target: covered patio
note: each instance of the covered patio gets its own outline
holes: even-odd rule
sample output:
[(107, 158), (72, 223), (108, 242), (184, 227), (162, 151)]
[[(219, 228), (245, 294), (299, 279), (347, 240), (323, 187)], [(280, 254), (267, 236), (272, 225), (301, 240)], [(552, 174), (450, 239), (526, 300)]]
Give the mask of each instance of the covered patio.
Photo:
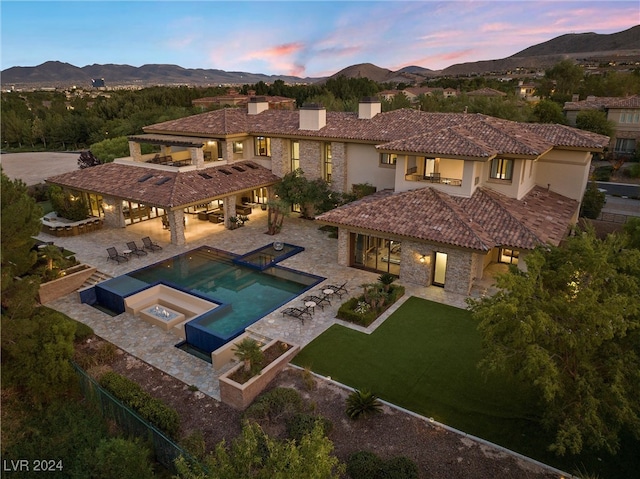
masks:
[(265, 205), (272, 195), (273, 185), (279, 182), (280, 178), (267, 169), (251, 161), (245, 161), (196, 170), (192, 169), (170, 168), (163, 165), (147, 164), (125, 160), (117, 161), (48, 178), (46, 182), (83, 195), (92, 212), (103, 218), (105, 228), (124, 228), (137, 223), (149, 223), (154, 225), (153, 236), (168, 234), (171, 244), (182, 245), (187, 243), (189, 229), (207, 229), (211, 231), (221, 227), (233, 229), (239, 221), (260, 210), (259, 205)]

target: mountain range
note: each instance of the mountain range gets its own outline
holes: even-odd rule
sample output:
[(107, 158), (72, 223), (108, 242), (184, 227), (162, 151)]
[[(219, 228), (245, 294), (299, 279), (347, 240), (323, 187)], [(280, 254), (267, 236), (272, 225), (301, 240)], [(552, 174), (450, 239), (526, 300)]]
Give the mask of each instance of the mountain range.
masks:
[[(437, 71), (417, 66), (411, 66), (395, 71), (390, 70), (368, 63), (350, 66), (336, 73), (332, 77), (343, 75), (349, 77), (366, 77), (377, 82), (397, 82), (412, 83), (435, 77), (481, 74), (512, 71), (518, 68), (529, 70), (545, 69), (564, 59), (571, 59), (592, 62), (615, 62), (635, 65), (640, 61), (640, 24), (627, 30), (612, 34), (583, 33), (563, 35), (542, 43), (527, 48), (509, 57), (501, 59), (456, 64)], [(289, 83), (314, 83), (327, 79), (242, 72), (213, 69), (187, 69), (177, 65), (159, 64), (150, 64), (139, 67), (114, 64), (96, 64), (80, 67), (57, 61), (49, 61), (34, 67), (12, 67), (1, 71), (0, 81), (3, 87), (67, 87), (72, 85), (90, 87), (93, 79), (104, 79), (107, 86), (136, 85), (142, 86), (161, 85), (207, 85), (252, 84), (261, 81), (269, 83), (279, 79)]]

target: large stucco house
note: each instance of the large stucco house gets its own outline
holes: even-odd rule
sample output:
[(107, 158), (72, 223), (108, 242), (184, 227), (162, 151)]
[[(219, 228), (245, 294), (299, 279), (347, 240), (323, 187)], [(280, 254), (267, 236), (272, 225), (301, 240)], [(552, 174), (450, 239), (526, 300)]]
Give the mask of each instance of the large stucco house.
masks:
[[(335, 191), (348, 192), (355, 183), (375, 186), (377, 193), (319, 216), (316, 221), (338, 227), (336, 261), (342, 265), (396, 274), (403, 280), (427, 286), (434, 285), (466, 295), (490, 264), (513, 263), (524, 269), (525, 253), (541, 243), (559, 244), (576, 220), (587, 181), (592, 153), (603, 151), (609, 138), (563, 125), (517, 123), (478, 114), (434, 113), (404, 109), (382, 113), (379, 99), (363, 99), (357, 113), (330, 112), (315, 104), (293, 111), (269, 109), (267, 102), (255, 96), (245, 108), (222, 109), (145, 127), (145, 134), (130, 136), (130, 156), (108, 164), (53, 177), (47, 181), (81, 192), (110, 227), (124, 227), (131, 222), (166, 215), (174, 244), (185, 244), (183, 221), (185, 213), (205, 210), (220, 201), (225, 224), (244, 203), (265, 203), (272, 195), (272, 187), (286, 174), (300, 167), (308, 179), (324, 178)], [(142, 156), (140, 145), (146, 142), (160, 145), (160, 154)]]
[(612, 122), (614, 130), (610, 140), (609, 151), (615, 155), (629, 156), (634, 154), (640, 143), (640, 95), (625, 97), (605, 97), (589, 96), (583, 100), (579, 100), (579, 95), (574, 95), (571, 101), (564, 104), (563, 111), (569, 125), (575, 126), (577, 117), (580, 112), (592, 110), (605, 112), (608, 121)]

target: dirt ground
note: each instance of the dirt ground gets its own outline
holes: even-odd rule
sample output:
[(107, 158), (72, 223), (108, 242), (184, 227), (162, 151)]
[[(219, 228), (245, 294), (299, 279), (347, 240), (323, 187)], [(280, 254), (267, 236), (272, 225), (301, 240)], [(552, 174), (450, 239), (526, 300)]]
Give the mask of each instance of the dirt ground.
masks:
[[(345, 415), (345, 402), (348, 392), (332, 383), (316, 378), (314, 389), (306, 385), (301, 371), (295, 368), (286, 368), (269, 387), (294, 387), (314, 410), (331, 421), (334, 426), (328, 436), (333, 442), (335, 455), (345, 464), (351, 453), (362, 450), (372, 451), (384, 459), (405, 455), (418, 465), (421, 478), (428, 479), (550, 479), (558, 476), (546, 469), (512, 455), (465, 438), (413, 416), (384, 406), (382, 414), (355, 421)], [(181, 417), (181, 436), (185, 437), (198, 430), (203, 433), (208, 450), (212, 450), (217, 443), (224, 439), (229, 442), (240, 433), (242, 413), (196, 390), (121, 350), (117, 350), (104, 364), (88, 371), (96, 376), (111, 369), (137, 382), (149, 393), (176, 409)], [(79, 347), (83, 353), (95, 354), (105, 341), (94, 337)], [(270, 424), (264, 430), (274, 436), (282, 435), (284, 424)]]

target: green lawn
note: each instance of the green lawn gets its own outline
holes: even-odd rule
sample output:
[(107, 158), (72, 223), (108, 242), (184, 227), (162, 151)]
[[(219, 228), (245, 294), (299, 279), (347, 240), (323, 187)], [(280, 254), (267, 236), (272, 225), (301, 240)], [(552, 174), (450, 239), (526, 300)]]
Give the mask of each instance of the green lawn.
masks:
[[(294, 359), (294, 363), (352, 387), (371, 390), (383, 399), (466, 432), (488, 440), (569, 472), (576, 472), (575, 462), (559, 460), (545, 450), (551, 439), (543, 433), (538, 424), (535, 394), (532, 390), (497, 376), (485, 377), (477, 366), (481, 353), (480, 336), (468, 311), (437, 303), (411, 297), (374, 332), (368, 335), (335, 324), (304, 348)], [(593, 460), (602, 465), (601, 458), (586, 458), (578, 464), (591, 464)]]

